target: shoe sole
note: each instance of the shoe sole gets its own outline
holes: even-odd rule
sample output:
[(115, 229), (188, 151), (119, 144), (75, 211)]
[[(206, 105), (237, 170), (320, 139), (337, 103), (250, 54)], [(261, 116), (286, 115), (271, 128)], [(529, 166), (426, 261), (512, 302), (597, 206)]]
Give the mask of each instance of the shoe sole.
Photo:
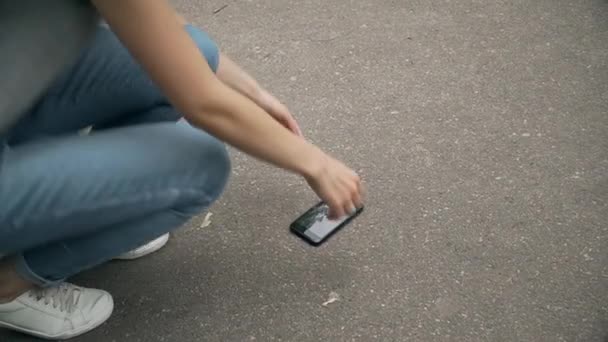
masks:
[(91, 331), (98, 327), (107, 321), (113, 312), (114, 306), (114, 302), (112, 297), (110, 297), (111, 307), (107, 314), (104, 315), (101, 320), (93, 321), (79, 328), (80, 329), (73, 330), (67, 333), (63, 333), (60, 335), (46, 335), (36, 331), (34, 331), (3, 322), (0, 322), (0, 327), (8, 329), (33, 336), (44, 339), (49, 340), (66, 340), (82, 335)]
[(132, 260), (144, 257), (157, 251), (164, 247), (167, 243), (169, 239), (169, 234), (167, 234), (162, 237), (162, 241), (152, 248), (148, 249), (144, 252), (135, 254), (135, 253), (132, 254), (126, 253), (120, 256), (113, 258), (115, 260)]

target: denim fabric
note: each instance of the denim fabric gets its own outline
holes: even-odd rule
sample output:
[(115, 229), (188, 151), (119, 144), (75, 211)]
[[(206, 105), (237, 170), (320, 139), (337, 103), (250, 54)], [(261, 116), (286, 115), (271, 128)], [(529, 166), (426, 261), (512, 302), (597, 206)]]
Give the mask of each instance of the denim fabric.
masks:
[[(187, 124), (170, 105), (157, 87), (152, 83), (110, 30), (100, 27), (93, 43), (82, 55), (76, 64), (59, 77), (27, 115), (9, 132), (0, 167), (0, 254), (13, 257), (21, 276), (41, 286), (51, 285), (83, 270), (102, 263), (176, 228), (207, 207), (219, 197), (227, 181), (230, 170), (230, 161), (224, 145), (212, 136)], [(186, 28), (213, 70), (217, 68), (219, 55), (217, 47), (204, 32), (190, 26)], [(90, 126), (94, 128), (90, 135), (78, 135), (78, 130)]]

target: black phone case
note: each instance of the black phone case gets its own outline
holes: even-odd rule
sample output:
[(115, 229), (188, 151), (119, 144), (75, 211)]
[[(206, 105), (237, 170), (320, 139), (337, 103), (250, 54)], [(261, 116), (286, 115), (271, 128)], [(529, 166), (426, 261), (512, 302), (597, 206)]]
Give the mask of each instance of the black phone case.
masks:
[(363, 212), (364, 207), (359, 208), (356, 213), (347, 219), (339, 225), (321, 240), (318, 243), (312, 240), (302, 232), (300, 231), (295, 223), (311, 209), (323, 203), (324, 202), (320, 202), (308, 210), (294, 221), (290, 226), (290, 230), (293, 234), (297, 236), (306, 242), (310, 245), (315, 247), (319, 247), (327, 241), (340, 230)]

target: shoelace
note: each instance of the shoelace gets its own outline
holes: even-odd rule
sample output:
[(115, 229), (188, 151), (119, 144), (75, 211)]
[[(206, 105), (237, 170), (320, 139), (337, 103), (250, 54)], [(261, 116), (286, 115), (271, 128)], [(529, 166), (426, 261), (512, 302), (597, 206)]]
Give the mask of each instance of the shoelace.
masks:
[(81, 293), (81, 288), (78, 287), (71, 284), (63, 283), (56, 287), (37, 289), (30, 291), (29, 296), (39, 302), (43, 303), (47, 306), (51, 305), (53, 308), (58, 309), (62, 312), (72, 313), (76, 307)]

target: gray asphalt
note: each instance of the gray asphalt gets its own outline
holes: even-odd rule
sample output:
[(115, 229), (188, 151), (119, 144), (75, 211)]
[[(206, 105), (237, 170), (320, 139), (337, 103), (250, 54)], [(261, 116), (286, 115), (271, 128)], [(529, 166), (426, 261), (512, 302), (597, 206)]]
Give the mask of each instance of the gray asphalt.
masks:
[[(139, 261), (107, 264), (77, 277), (74, 282), (111, 291), (116, 301), (115, 313), (103, 327), (73, 341), (579, 341), (608, 341), (608, 0), (495, 0), (410, 0), (203, 1), (183, 0), (174, 2), (192, 21), (208, 29), (225, 50), (289, 105), (303, 127), (308, 138), (356, 168), (366, 180), (368, 191), (367, 209), (361, 217), (319, 250), (305, 245), (286, 231), (290, 222), (317, 200), (300, 179), (234, 152), (234, 174), (228, 191), (212, 209), (211, 225), (202, 228), (202, 216), (177, 233), (163, 251)], [(1, 341), (34, 341), (27, 337), (1, 332)], [(323, 306), (333, 292), (339, 300)]]

